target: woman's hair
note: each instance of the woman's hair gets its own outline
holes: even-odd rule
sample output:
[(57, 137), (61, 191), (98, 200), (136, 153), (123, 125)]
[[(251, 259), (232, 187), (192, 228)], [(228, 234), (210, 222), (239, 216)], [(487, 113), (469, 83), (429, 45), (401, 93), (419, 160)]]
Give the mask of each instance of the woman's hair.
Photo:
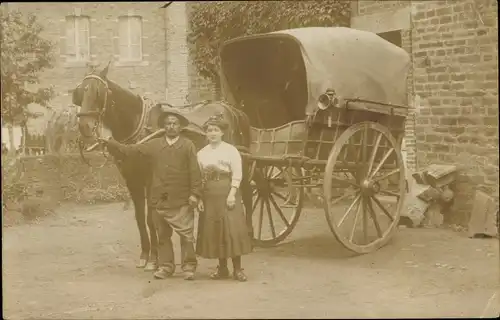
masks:
[(206, 131), (208, 128), (208, 126), (216, 126), (220, 128), (222, 132), (229, 128), (229, 123), (225, 120), (223, 115), (222, 113), (218, 113), (218, 114), (212, 116), (204, 123), (203, 128)]

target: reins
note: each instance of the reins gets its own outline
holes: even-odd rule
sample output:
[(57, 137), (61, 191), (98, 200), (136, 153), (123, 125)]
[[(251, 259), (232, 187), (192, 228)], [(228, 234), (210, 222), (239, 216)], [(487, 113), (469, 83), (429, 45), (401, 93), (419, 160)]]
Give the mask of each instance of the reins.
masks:
[[(105, 88), (105, 92), (104, 99), (101, 110), (96, 111), (80, 112), (77, 113), (77, 117), (93, 117), (97, 119), (92, 130), (92, 134), (97, 137), (100, 137), (103, 129), (103, 119), (109, 107), (113, 107), (115, 102), (111, 99), (107, 100), (111, 92), (112, 93), (107, 81), (97, 75), (92, 74), (85, 76), (80, 87), (86, 79), (95, 79), (101, 82)], [(147, 107), (143, 98), (139, 96), (141, 103), (141, 113), (139, 121), (134, 131), (130, 135), (123, 139), (118, 140), (118, 142), (126, 144), (132, 143), (138, 139), (144, 128), (145, 121), (146, 121), (149, 108)], [(83, 161), (90, 166), (90, 164), (84, 156), (84, 151), (89, 152), (94, 150), (101, 144), (97, 142), (86, 149), (84, 142), (80, 138), (79, 143), (79, 150)], [(107, 161), (100, 167), (104, 166), (109, 158), (103, 149), (103, 154)], [(109, 102), (111, 102), (111, 106), (110, 106)]]

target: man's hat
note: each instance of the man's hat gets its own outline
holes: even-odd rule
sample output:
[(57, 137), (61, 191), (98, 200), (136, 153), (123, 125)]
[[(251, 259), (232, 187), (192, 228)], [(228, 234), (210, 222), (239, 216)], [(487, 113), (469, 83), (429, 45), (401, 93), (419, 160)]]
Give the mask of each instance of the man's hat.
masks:
[(161, 127), (163, 126), (163, 123), (165, 119), (168, 115), (172, 115), (178, 118), (182, 127), (185, 127), (189, 125), (190, 121), (182, 114), (177, 110), (171, 107), (169, 107), (161, 105), (161, 111), (162, 111), (158, 119), (158, 126)]

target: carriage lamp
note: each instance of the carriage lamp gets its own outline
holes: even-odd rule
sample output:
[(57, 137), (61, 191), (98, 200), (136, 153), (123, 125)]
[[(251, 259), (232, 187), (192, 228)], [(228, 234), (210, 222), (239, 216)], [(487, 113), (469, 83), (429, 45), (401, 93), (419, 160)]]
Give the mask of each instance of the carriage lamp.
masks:
[(331, 89), (327, 89), (325, 93), (319, 96), (317, 105), (320, 110), (325, 110), (332, 106), (337, 106), (338, 104), (338, 98), (337, 98), (335, 90)]

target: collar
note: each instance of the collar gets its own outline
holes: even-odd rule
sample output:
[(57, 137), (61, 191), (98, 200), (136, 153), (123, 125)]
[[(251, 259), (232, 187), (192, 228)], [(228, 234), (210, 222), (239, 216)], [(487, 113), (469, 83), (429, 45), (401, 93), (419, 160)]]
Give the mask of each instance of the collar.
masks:
[(171, 139), (167, 137), (165, 137), (165, 139), (168, 145), (171, 146), (176, 143), (179, 139), (179, 136), (176, 137), (172, 139)]

